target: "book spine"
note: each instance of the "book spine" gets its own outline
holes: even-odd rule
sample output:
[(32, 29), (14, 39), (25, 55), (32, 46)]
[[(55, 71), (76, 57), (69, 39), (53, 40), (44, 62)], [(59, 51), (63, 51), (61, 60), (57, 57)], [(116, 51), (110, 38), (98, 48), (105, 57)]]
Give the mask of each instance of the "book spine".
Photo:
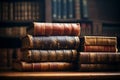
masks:
[(81, 50), (83, 49), (83, 51), (88, 52), (117, 52), (117, 47), (115, 46), (83, 46), (83, 48)]
[[(35, 15), (37, 21), (38, 20), (41, 18), (40, 13), (43, 12), (39, 9), (41, 9), (40, 5), (42, 5), (38, 2), (37, 1), (35, 5), (36, 5), (35, 9), (36, 7), (36, 12), (35, 10), (36, 16)], [(31, 13), (33, 13), (32, 11)], [(32, 6), (31, 5), (31, 7), (32, 7)]]
[(26, 27), (24, 26), (19, 26), (21, 27), (15, 26), (14, 27), (10, 27), (2, 28), (0, 30), (0, 34), (1, 32), (0, 36), (7, 37), (24, 37), (26, 34)]
[(0, 36), (2, 37), (6, 35), (6, 28), (2, 28), (1, 26), (0, 31)]
[(77, 36), (52, 36), (44, 37), (46, 36), (40, 37), (35, 36), (37, 37), (34, 36), (28, 35), (22, 39), (22, 48), (33, 49), (77, 49), (79, 45), (80, 41), (79, 42), (79, 37)]
[(29, 20), (29, 16), (30, 12), (29, 10), (31, 7), (29, 4), (30, 2), (25, 1), (24, 7), (26, 7), (26, 14), (27, 12), (26, 17), (24, 14), (25, 20)]
[(67, 0), (62, 0), (63, 2), (63, 19), (67, 19)]
[[(37, 15), (35, 16), (35, 2), (31, 2), (31, 17), (33, 21), (37, 18), (35, 17), (40, 17)], [(38, 12), (39, 12), (39, 11), (38, 10)]]
[[(106, 35), (106, 33), (111, 34), (107, 32), (107, 31), (104, 33), (104, 27), (102, 23), (102, 21), (99, 20), (94, 20), (92, 24), (93, 25), (93, 33), (94, 35), (103, 35), (104, 34), (104, 36), (108, 36), (108, 35)], [(113, 30), (113, 31), (115, 31)], [(94, 14), (95, 15), (95, 14)], [(109, 36), (110, 36), (110, 35)]]
[(53, 19), (57, 19), (57, 0), (52, 0), (52, 17)]
[(6, 9), (5, 12), (6, 15), (4, 16), (6, 21), (10, 21), (9, 16), (9, 3), (7, 2), (8, 3), (5, 2), (6, 5), (5, 8)]
[(3, 2), (2, 5), (3, 10), (1, 11), (3, 12), (2, 16), (2, 20), (5, 21), (9, 20), (9, 6), (8, 2)]
[(19, 6), (18, 4), (19, 8), (19, 12), (18, 13), (19, 17), (19, 21), (24, 21), (24, 15), (23, 17), (24, 10), (23, 6), (24, 8), (23, 3), (24, 2), (19, 2)]
[(21, 62), (21, 69), (17, 67), (14, 67), (14, 69), (24, 71), (68, 71), (72, 70), (73, 64), (72, 63), (60, 62), (45, 62), (41, 63), (43, 62), (39, 63), (31, 63)]
[(87, 29), (86, 23), (81, 23), (81, 36), (85, 36), (86, 34), (86, 27)]
[(23, 60), (27, 62), (41, 62), (39, 61), (44, 62), (46, 61), (51, 62), (49, 61), (53, 62), (51, 61), (64, 62), (71, 62), (76, 61), (77, 53), (77, 51), (75, 50), (26, 50), (28, 51), (23, 51)]
[(85, 36), (84, 39), (84, 45), (117, 45), (117, 37), (113, 37), (99, 36)]
[(13, 17), (13, 3), (11, 1), (10, 6), (10, 20), (13, 21), (14, 20)]
[(21, 13), (23, 22), (24, 21), (28, 20), (28, 12), (29, 14), (28, 9), (28, 2), (27, 1), (23, 1), (22, 4), (21, 8), (22, 6), (22, 12)]
[(61, 10), (62, 12), (61, 5), (61, 1), (63, 0), (58, 0), (57, 5), (58, 6), (57, 9), (57, 13), (58, 17), (57, 15), (58, 19), (61, 19)]
[(15, 2), (15, 20), (18, 21), (20, 20), (20, 2)]
[(7, 52), (7, 48), (0, 48), (0, 68), (5, 67), (9, 66), (8, 65), (8, 61), (7, 56), (8, 58)]
[(75, 18), (79, 20), (81, 19), (81, 7), (80, 0), (75, 0)]
[(37, 35), (45, 36), (59, 36), (57, 35), (64, 36), (62, 35), (66, 36), (64, 35), (68, 36), (66, 35), (71, 36), (79, 36), (80, 34), (80, 24), (78, 23), (73, 23), (69, 24), (63, 23), (39, 23), (35, 22), (33, 23), (34, 29), (33, 33), (34, 31), (34, 35), (35, 35), (39, 36)]
[(86, 35), (92, 35), (92, 27), (91, 23), (87, 23), (86, 26), (87, 27), (86, 32), (87, 32)]
[(18, 2), (15, 2), (14, 5), (14, 20), (16, 20), (17, 22), (18, 18), (17, 20), (18, 16)]
[[(31, 13), (32, 13), (31, 9), (32, 5), (31, 7), (31, 2), (27, 2), (28, 6), (27, 4), (28, 10), (27, 9), (28, 13), (28, 17), (27, 20), (32, 20)], [(40, 9), (38, 8), (40, 7), (36, 7), (36, 10)], [(36, 11), (36, 15), (37, 17), (37, 13)], [(38, 6), (38, 4), (35, 5)]]
[(88, 11), (87, 0), (82, 0), (82, 18), (88, 18)]
[(119, 64), (120, 62), (120, 54), (118, 53), (106, 52), (108, 53), (104, 52), (80, 52), (79, 55), (79, 63), (82, 64)]
[(74, 6), (73, 8), (74, 4), (74, 0), (68, 0), (68, 9), (69, 7), (68, 12), (68, 17), (69, 19), (73, 19), (74, 17)]
[(27, 30), (26, 26), (20, 26), (22, 27), (18, 28), (19, 33), (18, 36), (22, 38), (22, 37), (26, 36), (27, 32), (26, 30)]
[(21, 2), (17, 2), (17, 13), (18, 17), (17, 15), (17, 21), (20, 21), (21, 19), (21, 11), (22, 13), (21, 8)]
[(24, 2), (21, 2), (21, 14), (20, 12), (21, 16), (21, 21), (25, 21), (27, 18), (28, 11), (27, 10), (27, 5), (26, 1), (22, 1)]
[(12, 64), (13, 58), (14, 49), (12, 48), (7, 48), (7, 66), (10, 68), (12, 68)]
[(11, 48), (0, 48), (0, 55), (1, 53), (0, 58), (0, 72), (8, 71), (12, 69), (12, 59), (13, 61), (12, 57), (13, 49)]
[(16, 61), (21, 61), (23, 57), (23, 54), (21, 53), (23, 53), (21, 49), (22, 48), (16, 48), (14, 49), (13, 50), (13, 62)]
[(79, 64), (79, 69), (78, 67), (79, 71), (120, 71), (120, 67), (119, 69), (120, 65), (116, 64), (117, 65), (114, 65), (110, 64), (112, 65), (108, 64)]

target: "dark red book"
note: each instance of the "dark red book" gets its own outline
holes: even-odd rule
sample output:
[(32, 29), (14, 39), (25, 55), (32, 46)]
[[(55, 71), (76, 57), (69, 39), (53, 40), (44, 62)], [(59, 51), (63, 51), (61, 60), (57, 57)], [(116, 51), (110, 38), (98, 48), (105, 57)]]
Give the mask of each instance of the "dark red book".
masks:
[(33, 63), (19, 62), (14, 62), (13, 67), (13, 69), (20, 71), (71, 71), (73, 68), (73, 64), (72, 63), (60, 62), (45, 62)]
[(117, 46), (116, 45), (108, 46), (96, 46), (98, 45), (94, 46), (90, 46), (84, 45), (86, 46), (81, 46), (81, 51), (88, 52), (117, 52), (118, 50), (117, 51)]
[(80, 36), (80, 24), (78, 23), (46, 23), (34, 22), (32, 26), (33, 27), (31, 27), (28, 29), (27, 30), (28, 33), (32, 35), (39, 36)]

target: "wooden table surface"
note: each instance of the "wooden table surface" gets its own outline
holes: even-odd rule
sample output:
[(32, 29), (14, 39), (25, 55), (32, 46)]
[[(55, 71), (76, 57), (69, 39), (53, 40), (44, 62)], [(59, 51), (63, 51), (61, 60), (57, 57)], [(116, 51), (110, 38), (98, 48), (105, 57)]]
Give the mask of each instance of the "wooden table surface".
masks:
[(27, 79), (31, 80), (35, 80), (39, 79), (42, 80), (40, 79), (45, 80), (80, 80), (78, 79), (87, 80), (85, 79), (90, 80), (92, 79), (97, 80), (102, 80), (100, 79), (104, 80), (108, 79), (111, 80), (109, 79), (114, 80), (118, 80), (118, 79), (120, 80), (120, 72), (0, 72), (0, 80), (5, 79), (10, 80), (14, 80), (12, 79), (17, 80), (15, 79), (20, 80), (29, 80)]

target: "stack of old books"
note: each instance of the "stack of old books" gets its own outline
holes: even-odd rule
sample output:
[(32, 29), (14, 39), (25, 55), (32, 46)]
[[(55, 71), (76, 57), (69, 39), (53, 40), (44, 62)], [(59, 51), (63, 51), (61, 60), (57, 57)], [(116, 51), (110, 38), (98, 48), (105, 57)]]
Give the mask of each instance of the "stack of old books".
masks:
[(79, 71), (120, 71), (120, 55), (117, 51), (117, 39), (116, 37), (102, 36), (85, 36), (81, 38), (80, 39), (81, 43), (80, 44), (79, 52), (78, 67)]
[(34, 22), (32, 28), (31, 27), (28, 31), (28, 34), (24, 37), (22, 39), (22, 46), (21, 51), (23, 52), (18, 54), (23, 56), (22, 57), (18, 59), (20, 60), (14, 61), (14, 63), (13, 68), (17, 70), (24, 71), (70, 71), (75, 69), (75, 65), (77, 57), (77, 49), (79, 45), (80, 41), (79, 39), (80, 31), (80, 24), (78, 23), (44, 23)]

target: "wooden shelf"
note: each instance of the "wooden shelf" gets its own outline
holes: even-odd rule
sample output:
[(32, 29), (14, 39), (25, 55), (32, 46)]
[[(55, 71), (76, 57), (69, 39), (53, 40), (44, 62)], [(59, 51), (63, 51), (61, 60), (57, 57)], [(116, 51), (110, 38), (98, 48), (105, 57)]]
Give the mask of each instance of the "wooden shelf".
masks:
[(1, 21), (0, 23), (1, 27), (0, 28), (3, 27), (8, 27), (21, 26), (27, 26), (31, 25), (32, 21), (2, 21), (4, 22)]
[(82, 23), (80, 22), (85, 23), (83, 22), (88, 23), (92, 23), (92, 20), (86, 19), (79, 20), (77, 19), (55, 19), (51, 22), (53, 22), (66, 23)]
[(21, 46), (21, 39), (18, 37), (10, 37), (0, 36), (0, 48), (20, 48)]
[(120, 72), (1, 72), (0, 75), (0, 79), (9, 79), (7, 80), (14, 79), (27, 79), (25, 80), (29, 79), (31, 80), (32, 78), (32, 80), (36, 79), (34, 80), (38, 79), (42, 79), (47, 80), (47, 79), (52, 80), (57, 80), (55, 79), (60, 80), (69, 80), (67, 79), (71, 80), (82, 79), (82, 80), (86, 79), (89, 80), (93, 79), (96, 80), (100, 79), (104, 80), (109, 79), (115, 79), (113, 80), (118, 79), (120, 79)]

